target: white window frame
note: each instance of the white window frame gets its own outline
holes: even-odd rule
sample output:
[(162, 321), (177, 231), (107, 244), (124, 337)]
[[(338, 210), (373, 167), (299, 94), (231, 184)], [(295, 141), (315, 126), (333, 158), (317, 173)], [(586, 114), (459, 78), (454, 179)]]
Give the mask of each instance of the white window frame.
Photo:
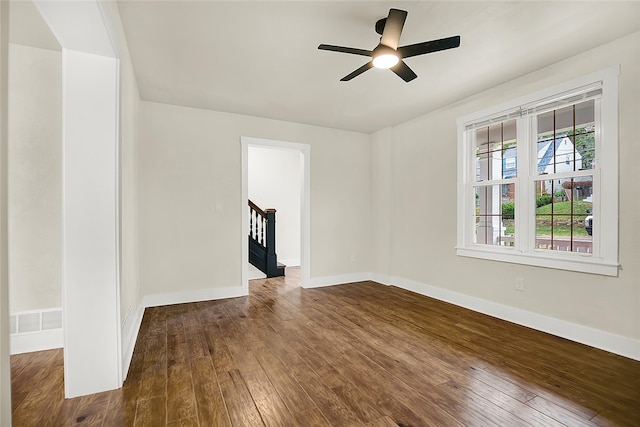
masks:
[[(458, 152), (457, 247), (457, 255), (476, 258), (611, 276), (618, 276), (618, 84), (619, 66), (614, 66), (538, 92), (458, 118), (457, 122), (458, 142)], [(533, 181), (545, 177), (538, 176), (531, 160), (536, 158), (535, 115), (519, 118), (517, 123), (518, 149), (518, 171), (516, 181), (516, 243), (514, 247), (474, 244), (475, 216), (473, 189), (475, 183), (475, 149), (474, 140), (467, 128), (472, 124), (500, 122), (518, 115), (514, 112), (534, 109), (538, 106), (568, 97), (572, 94), (588, 91), (599, 87), (602, 92), (596, 104), (596, 120), (600, 121), (596, 129), (596, 167), (583, 174), (593, 175), (594, 194), (593, 205), (593, 250), (591, 254), (535, 249), (535, 202)], [(519, 161), (522, 152), (526, 161)]]

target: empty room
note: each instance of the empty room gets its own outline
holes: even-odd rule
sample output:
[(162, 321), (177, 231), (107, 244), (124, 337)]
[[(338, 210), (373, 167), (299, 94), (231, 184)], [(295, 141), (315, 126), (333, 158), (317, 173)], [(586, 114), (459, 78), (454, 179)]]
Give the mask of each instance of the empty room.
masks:
[(640, 1), (269, 1), (20, 0), (0, 2), (0, 426), (636, 426), (640, 425), (640, 167), (631, 164), (640, 156)]

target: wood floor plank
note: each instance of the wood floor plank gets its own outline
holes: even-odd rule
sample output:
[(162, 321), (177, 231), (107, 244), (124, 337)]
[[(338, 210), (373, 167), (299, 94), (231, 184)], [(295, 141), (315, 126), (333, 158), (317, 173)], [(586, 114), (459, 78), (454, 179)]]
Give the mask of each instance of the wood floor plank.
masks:
[(203, 357), (207, 357), (210, 355), (208, 346), (206, 338), (203, 330), (196, 330), (198, 331), (186, 332), (186, 339), (188, 354), (190, 359), (193, 359)]
[(332, 388), (342, 386), (344, 382), (343, 378), (327, 359), (326, 359), (314, 349), (305, 343), (300, 330), (290, 330), (279, 332), (282, 337), (298, 354), (303, 362), (307, 364), (312, 369), (322, 378), (325, 384)]
[[(437, 407), (433, 406), (400, 380), (394, 377), (363, 355), (353, 350), (345, 352), (340, 361), (336, 364), (336, 368), (351, 379), (359, 378), (363, 383), (363, 389), (375, 398), (375, 402), (391, 417), (398, 420), (404, 424), (427, 425), (437, 426), (446, 425), (452, 426), (461, 425), (455, 418), (445, 411)], [(394, 395), (387, 392), (394, 390)]]
[(178, 420), (172, 421), (167, 423), (167, 427), (197, 427), (199, 426), (198, 419), (197, 417), (191, 417), (187, 418), (183, 418)]
[(70, 399), (66, 399), (60, 407), (55, 417), (53, 416), (50, 418), (46, 416), (43, 417), (42, 413), (38, 414), (45, 420), (50, 420), (52, 426), (56, 426), (71, 425), (75, 424), (75, 420), (73, 420), (73, 416), (77, 411), (81, 402), (80, 398), (74, 398)]
[(225, 401), (227, 405), (227, 409), (233, 426), (264, 426), (261, 417), (243, 378), (241, 374), (236, 368), (225, 373), (218, 377), (220, 388)]
[(197, 417), (190, 417), (188, 418), (184, 418), (180, 420), (174, 421), (167, 423), (167, 427), (197, 427), (199, 426)]
[(488, 366), (483, 369), (492, 374), (516, 385), (546, 400), (553, 401), (555, 405), (559, 406), (575, 414), (584, 419), (590, 419), (596, 416), (598, 412), (575, 400), (558, 393), (554, 393), (553, 389), (549, 387), (545, 387), (543, 382), (541, 385), (537, 378), (529, 378), (524, 376), (510, 368), (495, 366)]
[(532, 408), (526, 404), (495, 388), (481, 381), (472, 381), (465, 383), (460, 383), (456, 384), (457, 388), (462, 389), (467, 394), (473, 393), (477, 395), (481, 398), (514, 416), (518, 418), (528, 425), (542, 427), (561, 427), (565, 425), (549, 416)]
[(197, 306), (192, 303), (188, 305), (188, 310), (181, 316), (183, 325), (186, 331), (190, 333), (201, 332), (203, 328), (202, 324), (199, 319), (197, 314), (194, 312)]
[(161, 307), (151, 307), (145, 309), (143, 320), (148, 319), (145, 326), (149, 335), (159, 334), (160, 335), (164, 335), (166, 332), (166, 317), (165, 310)]
[(166, 426), (166, 398), (163, 396), (156, 396), (146, 399), (138, 400), (134, 426), (137, 427), (147, 427)]
[(79, 397), (79, 403), (77, 408), (70, 420), (66, 421), (64, 425), (70, 425), (74, 422), (78, 424), (80, 423), (84, 426), (102, 426), (106, 416), (112, 392), (104, 392), (85, 396)]
[(474, 384), (481, 382), (522, 403), (524, 403), (530, 400), (537, 395), (517, 385), (482, 369), (479, 369), (472, 366), (466, 371), (470, 377), (474, 379)]
[(129, 391), (125, 392), (124, 389), (114, 391), (111, 396), (103, 424), (104, 427), (113, 426), (133, 426), (135, 422), (136, 407), (135, 403), (137, 402), (136, 398), (128, 396)]
[(268, 427), (286, 425), (292, 417), (291, 413), (280, 397), (277, 391), (269, 379), (267, 375), (260, 366), (258, 369), (252, 369), (244, 373), (244, 378), (250, 393), (263, 420)]
[(366, 424), (366, 427), (398, 427), (398, 424), (389, 417), (385, 416), (372, 421)]
[(146, 351), (139, 393), (142, 399), (155, 396), (166, 396), (167, 378), (166, 372), (167, 370), (167, 353), (165, 348), (164, 348), (153, 351)]
[(367, 398), (362, 398), (362, 389), (354, 385), (349, 381), (344, 380), (340, 386), (332, 387), (334, 394), (340, 398), (344, 405), (345, 405), (356, 415), (357, 419), (365, 423), (369, 423), (382, 418), (381, 409), (377, 403)]
[(208, 349), (215, 369), (218, 376), (233, 369), (238, 369), (234, 361), (230, 354), (226, 344), (224, 338), (215, 331), (209, 330), (205, 330), (205, 337), (207, 341)]
[(203, 301), (194, 303), (197, 310), (197, 314), (201, 324), (204, 325), (209, 325), (216, 324), (218, 320), (224, 316), (224, 311), (223, 307), (228, 301), (224, 299), (220, 300)]
[(289, 371), (285, 365), (269, 350), (268, 346), (264, 345), (256, 350), (255, 355), (264, 371), (268, 376), (275, 389), (291, 413), (296, 414), (300, 412), (306, 412), (316, 408), (312, 400), (307, 394), (305, 390), (290, 376)]
[(167, 368), (167, 421), (174, 421), (189, 417), (196, 413), (194, 391), (191, 373), (191, 369), (188, 363), (177, 363)]
[(187, 339), (184, 331), (177, 331), (174, 333), (168, 331), (166, 338), (166, 349), (167, 365), (172, 366), (176, 364), (184, 364), (188, 362), (189, 358)]
[(583, 418), (572, 412), (541, 397), (537, 396), (536, 397), (527, 402), (526, 404), (536, 410), (566, 425), (571, 426), (592, 427), (597, 425), (589, 420)]
[(294, 414), (294, 418), (289, 426), (296, 427), (300, 426), (317, 427), (336, 427), (326, 420), (326, 419), (318, 408), (315, 407), (302, 412), (298, 412)]
[(295, 365), (290, 365), (289, 369), (293, 377), (309, 396), (313, 396), (313, 401), (320, 410), (326, 419), (333, 425), (356, 425), (359, 421), (357, 417), (351, 410), (333, 391), (330, 387), (323, 383), (322, 379), (318, 376), (304, 363), (300, 363)]
[(261, 366), (250, 347), (246, 347), (241, 343), (227, 339), (224, 340), (230, 355), (233, 359), (235, 364), (241, 372), (246, 373), (254, 370), (261, 369)]
[(196, 359), (192, 359), (191, 363), (194, 387), (194, 391), (196, 399), (199, 425), (204, 426), (218, 426), (223, 427), (232, 425), (231, 424), (223, 397), (219, 386), (218, 379), (210, 357), (203, 357)]

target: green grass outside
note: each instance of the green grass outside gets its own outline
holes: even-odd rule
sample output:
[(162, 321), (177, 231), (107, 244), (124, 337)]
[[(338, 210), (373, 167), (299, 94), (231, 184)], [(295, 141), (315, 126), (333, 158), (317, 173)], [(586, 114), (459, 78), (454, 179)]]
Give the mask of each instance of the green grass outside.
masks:
[[(571, 215), (571, 201), (565, 201), (563, 202), (557, 202), (552, 204), (548, 204), (540, 207), (536, 209), (537, 215), (547, 215), (551, 214), (551, 210), (552, 206), (554, 215)], [(583, 220), (588, 214), (586, 209), (592, 209), (592, 203), (581, 201), (574, 201), (573, 204), (573, 210), (574, 218), (578, 217)]]
[[(568, 223), (570, 219), (571, 205), (570, 201), (553, 203), (553, 211), (554, 215), (566, 215), (566, 218), (556, 218), (556, 223), (553, 228), (553, 236), (571, 236), (571, 227)], [(584, 227), (584, 220), (588, 214), (587, 209), (592, 209), (592, 204), (584, 201), (575, 201), (573, 204), (573, 218), (574, 222), (573, 233), (573, 237), (589, 237)], [(551, 236), (551, 222), (550, 218), (543, 215), (551, 215), (551, 203), (537, 208), (536, 231), (536, 235), (541, 236)], [(512, 220), (505, 220), (504, 222), (506, 235), (514, 235), (514, 224)]]

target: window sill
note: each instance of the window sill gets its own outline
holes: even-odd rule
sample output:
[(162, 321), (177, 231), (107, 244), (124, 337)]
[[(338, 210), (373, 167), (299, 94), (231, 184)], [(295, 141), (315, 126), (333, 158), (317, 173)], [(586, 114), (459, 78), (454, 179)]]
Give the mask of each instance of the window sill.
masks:
[(460, 256), (504, 262), (571, 271), (617, 277), (618, 275), (618, 264), (610, 263), (600, 259), (576, 254), (561, 254), (555, 253), (553, 257), (546, 256), (545, 252), (533, 253), (521, 253), (511, 249), (506, 249), (490, 250), (480, 247), (462, 248), (457, 246), (456, 251), (457, 255)]

